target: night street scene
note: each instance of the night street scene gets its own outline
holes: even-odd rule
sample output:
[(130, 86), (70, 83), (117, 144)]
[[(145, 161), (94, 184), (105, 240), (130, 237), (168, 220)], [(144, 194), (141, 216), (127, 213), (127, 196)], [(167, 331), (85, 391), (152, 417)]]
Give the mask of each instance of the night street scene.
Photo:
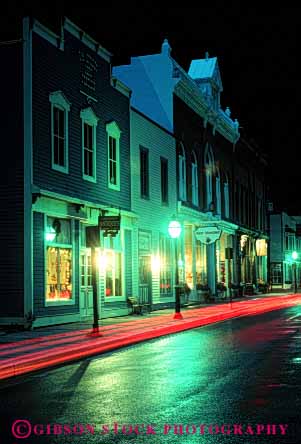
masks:
[(210, 6), (161, 8), (135, 3), (75, 9), (54, 3), (40, 7), (5, 5), (0, 14), (0, 39), (2, 100), (1, 119), (2, 162), (6, 165), (1, 175), (0, 338), (0, 444), (162, 444), (296, 444), (301, 442), (301, 228), (300, 167), (297, 145), (297, 110), (301, 109), (297, 57), (299, 49), (300, 8), (278, 7), (271, 8)]

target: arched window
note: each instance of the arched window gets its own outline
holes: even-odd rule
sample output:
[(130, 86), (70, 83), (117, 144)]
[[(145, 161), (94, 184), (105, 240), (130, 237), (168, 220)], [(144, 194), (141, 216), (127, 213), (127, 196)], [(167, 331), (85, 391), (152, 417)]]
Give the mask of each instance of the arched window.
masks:
[(193, 150), (191, 157), (191, 171), (192, 191), (192, 203), (197, 206), (198, 206), (199, 202), (198, 193), (198, 168), (196, 156)]
[(225, 177), (225, 181), (223, 186), (224, 196), (224, 214), (225, 218), (229, 218), (230, 216), (230, 212), (229, 195), (229, 187), (228, 178), (226, 174)]
[(216, 213), (220, 215), (221, 215), (221, 187), (219, 171), (217, 169), (217, 172), (215, 180), (215, 185), (216, 203)]
[(186, 199), (186, 161), (185, 152), (182, 142), (179, 146), (178, 158), (179, 174), (179, 199), (185, 201)]
[(213, 155), (211, 147), (207, 143), (205, 150), (205, 156), (204, 160), (205, 166), (206, 188), (206, 205), (208, 209), (212, 203), (213, 199), (213, 180), (214, 166), (214, 162)]

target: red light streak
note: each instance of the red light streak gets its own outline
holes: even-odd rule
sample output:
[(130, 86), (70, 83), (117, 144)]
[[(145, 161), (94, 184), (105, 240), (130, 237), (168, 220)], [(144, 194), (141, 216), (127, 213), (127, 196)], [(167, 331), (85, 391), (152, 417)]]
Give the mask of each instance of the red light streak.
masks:
[(173, 319), (173, 314), (166, 314), (124, 322), (117, 324), (100, 327), (100, 335), (91, 336), (91, 330), (87, 329), (58, 334), (48, 335), (40, 338), (36, 338), (0, 345), (1, 362), (0, 367), (0, 379), (3, 379), (48, 367), (99, 354), (132, 344), (170, 334), (219, 322), (236, 317), (255, 315), (278, 309), (294, 306), (301, 303), (301, 295), (269, 297), (264, 299), (243, 301), (222, 304), (189, 310), (184, 312), (184, 319), (180, 320)]

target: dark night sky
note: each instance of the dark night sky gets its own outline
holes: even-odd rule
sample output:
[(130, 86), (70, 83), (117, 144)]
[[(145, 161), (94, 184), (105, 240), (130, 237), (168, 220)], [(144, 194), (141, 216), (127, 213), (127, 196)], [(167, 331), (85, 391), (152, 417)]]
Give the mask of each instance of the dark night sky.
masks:
[(300, 109), (300, 93), (299, 89), (300, 77), (297, 73), (297, 57), (299, 53), (299, 34), (301, 9), (296, 7), (250, 8), (240, 9), (238, 1), (235, 8), (226, 2), (217, 7), (208, 7), (160, 9), (149, 2), (146, 7), (140, 2), (132, 2), (122, 6), (112, 1), (112, 6), (93, 8), (69, 8), (52, 3), (50, 8), (2, 9), (1, 26), (3, 33), (9, 31), (9, 37), (13, 38), (13, 32), (16, 28), (17, 18), (30, 13), (46, 25), (53, 27), (58, 26), (60, 14), (67, 16), (113, 54), (113, 65), (128, 63), (130, 56), (141, 55), (159, 52), (163, 39), (167, 37), (172, 48), (172, 56), (187, 70), (192, 59), (203, 58), (206, 50), (212, 56), (218, 57), (224, 89), (221, 99), (223, 110), (227, 106), (231, 108), (233, 118), (237, 118), (247, 137), (254, 139), (262, 151), (267, 153), (269, 161), (268, 177), (275, 206), (285, 209), (291, 213), (301, 213), (301, 203), (299, 185), (299, 163), (297, 146), (298, 138), (297, 108)]

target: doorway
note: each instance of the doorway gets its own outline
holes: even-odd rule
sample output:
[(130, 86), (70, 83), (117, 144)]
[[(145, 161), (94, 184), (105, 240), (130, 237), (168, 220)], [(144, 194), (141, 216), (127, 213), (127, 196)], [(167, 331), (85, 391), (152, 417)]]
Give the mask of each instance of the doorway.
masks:
[(91, 249), (85, 249), (81, 251), (80, 258), (80, 315), (81, 319), (90, 318), (93, 316), (93, 297), (92, 276), (92, 272)]

